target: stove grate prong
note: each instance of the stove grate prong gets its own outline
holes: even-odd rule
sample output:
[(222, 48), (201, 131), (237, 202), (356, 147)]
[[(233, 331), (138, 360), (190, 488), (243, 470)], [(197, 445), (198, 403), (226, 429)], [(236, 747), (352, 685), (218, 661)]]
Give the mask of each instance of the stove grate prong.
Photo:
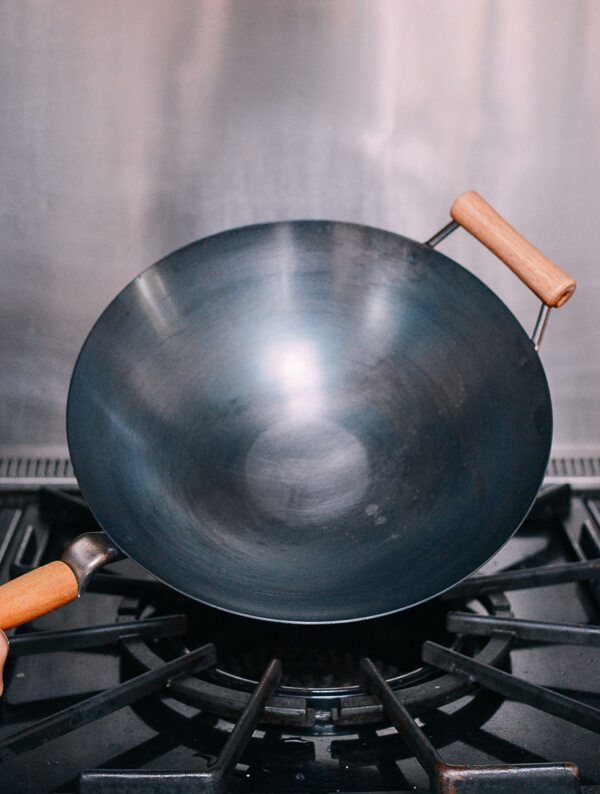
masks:
[(600, 732), (600, 710), (539, 685), (533, 684), (508, 673), (429, 641), (423, 644), (422, 657), (423, 661), (452, 674), (464, 674), (484, 687), (511, 700), (531, 706), (595, 732)]
[(242, 755), (268, 700), (278, 687), (281, 681), (282, 666), (280, 660), (274, 659), (268, 665), (252, 695), (245, 709), (228, 738), (212, 770), (223, 779), (229, 777)]
[(446, 763), (425, 734), (414, 720), (404, 705), (399, 702), (390, 686), (370, 659), (366, 658), (361, 661), (361, 671), (367, 687), (381, 702), (386, 714), (404, 741), (430, 778), (431, 791), (437, 794), (477, 794), (483, 791), (492, 790), (498, 794), (528, 794), (532, 791), (542, 791), (546, 794), (576, 794), (581, 791), (578, 767), (570, 763), (545, 763), (537, 764), (464, 766)]
[(396, 697), (392, 690), (370, 658), (363, 658), (361, 662), (361, 672), (368, 690), (380, 700), (387, 716), (393, 724), (403, 740), (431, 778), (435, 775), (435, 770), (442, 762), (441, 757), (428, 738), (413, 719), (408, 710)]
[(281, 661), (274, 659), (267, 666), (245, 709), (223, 747), (216, 761), (205, 770), (195, 772), (115, 770), (90, 770), (81, 775), (79, 790), (80, 794), (97, 794), (120, 791), (135, 792), (148, 792), (170, 794), (175, 791), (185, 794), (226, 794), (229, 790), (229, 780), (247, 745), (263, 712), (268, 700), (278, 687), (281, 681)]
[(87, 724), (156, 692), (167, 686), (172, 678), (205, 669), (216, 663), (216, 653), (214, 645), (208, 644), (185, 654), (150, 671), (141, 674), (41, 720), (25, 729), (7, 737), (0, 744), (0, 763), (37, 747), (46, 742), (63, 735), (83, 725)]
[(467, 597), (476, 597), (485, 594), (547, 586), (551, 585), (600, 579), (600, 560), (555, 564), (518, 570), (502, 571), (498, 573), (471, 577), (460, 583), (442, 595), (442, 599), (449, 600)]
[(76, 629), (55, 631), (32, 631), (22, 634), (18, 634), (10, 638), (10, 647), (11, 657), (58, 651), (78, 650), (109, 646), (125, 639), (147, 639), (180, 636), (184, 635), (187, 629), (187, 619), (185, 615), (170, 615), (113, 624), (109, 624)]
[(548, 643), (569, 644), (596, 647), (600, 647), (600, 626), (592, 626), (551, 622), (546, 622), (459, 612), (450, 612), (447, 616), (446, 625), (449, 632), (483, 636), (490, 636), (497, 632), (508, 632), (518, 639)]

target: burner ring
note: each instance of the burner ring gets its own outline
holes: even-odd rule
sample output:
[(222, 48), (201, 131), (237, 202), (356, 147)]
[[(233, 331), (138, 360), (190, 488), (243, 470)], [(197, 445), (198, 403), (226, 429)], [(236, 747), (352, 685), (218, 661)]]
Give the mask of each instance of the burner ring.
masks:
[[(282, 685), (265, 709), (265, 723), (315, 731), (326, 731), (381, 722), (384, 718), (382, 706), (357, 683), (352, 686), (307, 689)], [(172, 697), (185, 704), (225, 719), (236, 720), (247, 705), (253, 686), (252, 679), (240, 678), (218, 668), (207, 675), (186, 677), (172, 682), (169, 692)], [(423, 666), (409, 672), (387, 678), (399, 699), (415, 716), (460, 698), (477, 687), (466, 678), (444, 673), (436, 675)], [(465, 652), (464, 643), (470, 644), (467, 650), (475, 659), (491, 665), (499, 665), (508, 655), (512, 641), (511, 636), (498, 634), (473, 645), (473, 640), (456, 635), (452, 646)], [(154, 668), (165, 661), (157, 648), (141, 640), (123, 640), (124, 654), (138, 672)], [(503, 593), (484, 596), (476, 601), (490, 614), (506, 617), (512, 616), (509, 601)], [(125, 598), (121, 605), (118, 620), (132, 620), (132, 615), (143, 618), (154, 608), (154, 604), (141, 604), (139, 599)], [(451, 603), (446, 601), (450, 612)]]

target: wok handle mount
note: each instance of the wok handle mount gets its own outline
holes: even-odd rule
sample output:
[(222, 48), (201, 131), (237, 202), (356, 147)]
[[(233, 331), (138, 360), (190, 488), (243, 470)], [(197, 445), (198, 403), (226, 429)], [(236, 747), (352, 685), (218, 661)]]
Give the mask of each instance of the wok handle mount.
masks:
[(450, 208), (451, 222), (426, 243), (433, 248), (460, 225), (490, 250), (516, 274), (534, 293), (543, 302), (540, 310), (532, 337), (536, 350), (539, 348), (548, 319), (550, 309), (562, 307), (570, 298), (576, 289), (576, 281), (530, 243), (521, 235), (484, 199), (474, 191), (469, 191), (459, 195)]
[(119, 557), (120, 553), (101, 531), (82, 535), (73, 541), (64, 553), (62, 560), (49, 563), (28, 572), (0, 586), (0, 629), (11, 629), (55, 610), (74, 600), (81, 594), (91, 575), (97, 568)]

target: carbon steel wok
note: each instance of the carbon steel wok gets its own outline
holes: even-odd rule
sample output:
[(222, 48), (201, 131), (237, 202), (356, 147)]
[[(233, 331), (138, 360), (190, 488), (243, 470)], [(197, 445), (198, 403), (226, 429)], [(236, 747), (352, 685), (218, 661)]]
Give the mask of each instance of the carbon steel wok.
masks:
[(70, 453), (81, 490), (107, 536), (83, 536), (62, 559), (0, 588), (0, 626), (16, 625), (75, 597), (94, 568), (123, 552), (174, 589), (215, 607), (262, 619), (304, 623), (351, 621), (402, 610), (441, 593), (478, 568), (503, 545), (522, 522), (542, 481), (550, 449), (552, 420), (549, 390), (535, 346), (506, 306), (474, 276), (432, 247), (459, 223), (500, 256), (548, 306), (560, 306), (572, 294), (576, 283), (517, 234), (480, 196), (467, 192), (452, 205), (453, 223), (426, 245), (374, 228), (339, 222), (281, 222), (236, 229), (196, 242), (162, 259), (131, 282), (106, 309), (85, 341), (72, 377), (67, 418)]

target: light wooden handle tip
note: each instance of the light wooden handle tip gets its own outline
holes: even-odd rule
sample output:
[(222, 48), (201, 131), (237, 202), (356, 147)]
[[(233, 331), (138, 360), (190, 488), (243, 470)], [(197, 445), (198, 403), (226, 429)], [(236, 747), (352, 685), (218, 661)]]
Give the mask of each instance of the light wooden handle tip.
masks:
[(576, 284), (575, 280), (530, 243), (499, 215), (493, 207), (475, 191), (467, 191), (459, 196), (453, 203), (450, 210), (451, 217), (497, 256), (548, 306), (557, 308), (565, 304), (575, 291)]

